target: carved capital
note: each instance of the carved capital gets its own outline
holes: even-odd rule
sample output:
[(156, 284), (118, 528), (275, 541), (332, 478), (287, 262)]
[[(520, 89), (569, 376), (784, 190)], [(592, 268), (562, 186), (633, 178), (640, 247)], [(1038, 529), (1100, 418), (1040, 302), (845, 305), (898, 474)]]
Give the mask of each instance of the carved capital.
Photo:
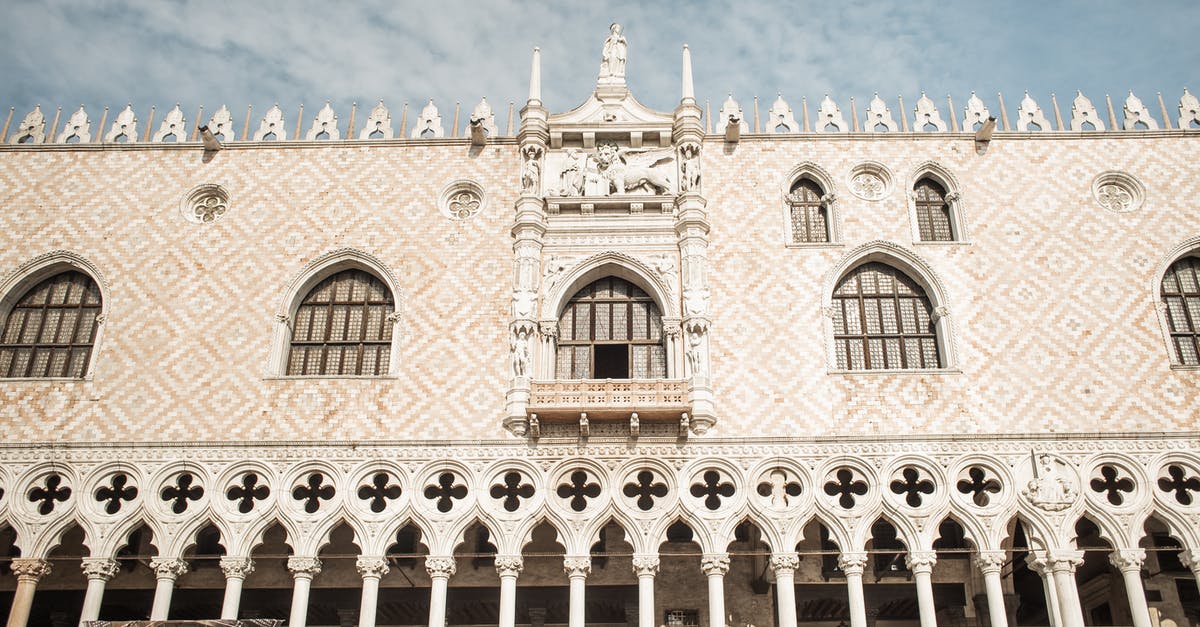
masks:
[(861, 576), (864, 572), (868, 559), (866, 552), (844, 552), (838, 555), (838, 565), (841, 570), (848, 575), (857, 575)]
[(1026, 564), (1028, 568), (1044, 578), (1049, 574), (1048, 560), (1045, 556), (1044, 552), (1031, 552), (1025, 557)]
[(632, 567), (635, 574), (639, 577), (649, 576), (651, 577), (656, 576), (659, 570), (660, 562), (658, 555), (651, 555), (639, 554), (632, 557)]
[(788, 553), (772, 553), (770, 557), (770, 563), (771, 567), (776, 574), (792, 574), (799, 565), (799, 556), (794, 552)]
[(1004, 551), (980, 551), (975, 557), (975, 565), (983, 574), (1000, 573), (1004, 564), (1006, 563), (1006, 555)]
[(936, 553), (932, 551), (914, 551), (908, 553), (906, 557), (906, 564), (909, 569), (915, 573), (931, 573), (933, 567), (937, 560)]
[(294, 578), (306, 578), (311, 579), (321, 572), (322, 565), (320, 559), (316, 557), (293, 556), (288, 559), (287, 566), (288, 570), (292, 573)]
[(220, 567), (227, 579), (244, 579), (254, 572), (255, 568), (254, 561), (248, 557), (222, 557), (220, 560)]
[(558, 320), (550, 319), (552, 320), (541, 320), (538, 324), (540, 334), (544, 337), (553, 338), (557, 339), (559, 332)]
[(931, 320), (936, 323), (943, 318), (949, 317), (950, 314), (948, 309), (943, 306), (937, 306), (933, 311), (931, 315)]
[(356, 568), (363, 578), (380, 578), (387, 574), (390, 570), (386, 559), (382, 556), (359, 556), (356, 561)]
[(450, 556), (426, 556), (425, 566), (428, 573), (432, 578), (448, 578), (452, 576), (456, 573), (456, 562), (454, 557)]
[(1083, 551), (1077, 550), (1060, 549), (1049, 551), (1046, 560), (1049, 568), (1053, 573), (1066, 572), (1073, 576), (1077, 567), (1083, 563)]
[(822, 207), (829, 208), (837, 202), (837, 198), (836, 194), (832, 193), (827, 193), (820, 197), (819, 201)]
[(160, 580), (167, 579), (173, 581), (188, 571), (188, 565), (186, 561), (178, 558), (153, 558), (149, 564), (150, 568), (155, 572), (156, 578)]
[(500, 577), (518, 577), (523, 571), (524, 564), (522, 556), (517, 555), (513, 556), (496, 556), (495, 561), (495, 566), (497, 573)]
[(81, 569), (83, 573), (88, 580), (96, 580), (107, 581), (113, 578), (119, 570), (120, 565), (117, 561), (106, 558), (90, 558), (84, 557), (81, 563)]
[(287, 314), (281, 313), (277, 313), (274, 317), (275, 321), (280, 324), (285, 324), (283, 325), (289, 324), (290, 318)]
[(1200, 550), (1194, 550), (1189, 549), (1181, 551), (1179, 556), (1182, 562), (1191, 569), (1194, 574), (1200, 579)]
[(36, 584), (41, 578), (52, 572), (52, 567), (49, 561), (40, 559), (26, 558), (14, 558), (10, 564), (10, 569), (20, 582), (31, 582)]
[(564, 558), (564, 571), (569, 578), (586, 577), (590, 575), (591, 571), (591, 561), (589, 556), (568, 556)]
[(1144, 549), (1138, 548), (1114, 549), (1109, 556), (1109, 560), (1112, 565), (1122, 572), (1140, 572), (1146, 557), (1146, 553)]
[(730, 559), (728, 554), (723, 553), (721, 554), (705, 554), (702, 556), (701, 567), (703, 572), (708, 576), (723, 576), (729, 571), (730, 565)]
[(957, 192), (950, 192), (945, 195), (944, 199), (948, 203), (957, 203), (960, 199), (960, 194)]

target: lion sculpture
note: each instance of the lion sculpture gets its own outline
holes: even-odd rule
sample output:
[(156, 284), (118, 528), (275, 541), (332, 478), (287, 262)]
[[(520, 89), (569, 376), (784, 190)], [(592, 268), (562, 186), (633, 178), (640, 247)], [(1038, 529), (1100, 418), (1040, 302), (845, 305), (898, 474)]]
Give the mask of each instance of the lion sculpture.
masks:
[(642, 188), (654, 194), (667, 194), (672, 186), (666, 173), (654, 169), (658, 166), (674, 161), (669, 150), (648, 151), (621, 149), (613, 142), (603, 142), (598, 147), (594, 158), (600, 175), (609, 182), (612, 193), (622, 194)]

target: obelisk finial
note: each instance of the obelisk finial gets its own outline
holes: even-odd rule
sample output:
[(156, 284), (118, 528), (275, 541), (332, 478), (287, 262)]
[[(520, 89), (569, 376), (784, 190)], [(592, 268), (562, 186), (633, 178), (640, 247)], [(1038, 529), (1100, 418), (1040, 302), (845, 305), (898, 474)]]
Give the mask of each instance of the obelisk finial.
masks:
[(682, 51), (682, 92), (681, 103), (686, 104), (695, 104), (693, 79), (692, 74), (692, 66), (690, 52), (688, 45), (684, 43)]
[(540, 48), (536, 47), (533, 50), (532, 59), (530, 81), (528, 103), (533, 104), (540, 105), (541, 86), (540, 67)]

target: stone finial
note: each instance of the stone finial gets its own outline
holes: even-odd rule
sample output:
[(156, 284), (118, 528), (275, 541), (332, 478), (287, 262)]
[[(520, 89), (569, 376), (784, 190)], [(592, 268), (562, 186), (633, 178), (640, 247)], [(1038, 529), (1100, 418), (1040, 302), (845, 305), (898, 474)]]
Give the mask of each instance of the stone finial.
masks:
[(1123, 128), (1126, 130), (1136, 130), (1139, 123), (1143, 124), (1146, 130), (1156, 130), (1159, 128), (1156, 120), (1152, 117), (1148, 108), (1143, 102), (1130, 91), (1124, 103), (1124, 123)]
[(730, 124), (740, 127), (742, 132), (749, 133), (749, 125), (744, 119), (743, 111), (739, 104), (732, 98), (732, 94), (729, 94), (718, 115), (716, 122), (715, 132), (722, 135)]
[(90, 142), (91, 138), (90, 129), (90, 120), (82, 104), (81, 104), (78, 110), (72, 114), (67, 122), (66, 126), (57, 138), (56, 143), (63, 144), (68, 143), (69, 138), (76, 137), (79, 143), (85, 143)]
[(888, 132), (897, 132), (897, 125), (889, 109), (884, 101), (880, 98), (876, 91), (867, 109), (864, 123), (864, 127), (867, 132), (876, 132), (878, 126), (883, 125)]
[(1179, 115), (1180, 113), (1178, 128), (1183, 129), (1191, 128), (1191, 123), (1195, 122), (1200, 125), (1200, 101), (1185, 88), (1179, 104)]
[(928, 96), (923, 92), (914, 109), (913, 131), (923, 132), (927, 126), (932, 124), (938, 132), (947, 132), (947, 124), (941, 119), (940, 114), (933, 100), (927, 97)]
[[(1040, 107), (1027, 91), (1026, 92), (1018, 108), (1018, 116), (1017, 129), (1020, 131), (1043, 130), (1050, 130), (1051, 126)], [(1031, 124), (1037, 128), (1030, 128)]]
[(540, 62), (540, 48), (534, 47), (532, 55), (530, 82), (528, 102), (540, 105), (541, 85)]
[(187, 139), (186, 124), (183, 112), (177, 102), (174, 108), (165, 115), (157, 131), (152, 137), (152, 142), (159, 143), (164, 141), (167, 136), (174, 136), (175, 141), (183, 141)]
[(372, 139), (375, 133), (379, 133), (381, 139), (393, 139), (395, 132), (392, 125), (389, 111), (381, 99), (378, 104), (373, 108), (367, 118), (367, 121), (360, 133), (359, 139)]
[(684, 43), (682, 51), (682, 75), (681, 98), (681, 103), (688, 104), (694, 104), (695, 100), (691, 57), (688, 45)]
[(826, 93), (817, 111), (817, 122), (816, 131), (825, 133), (829, 126), (833, 126), (837, 132), (847, 132), (847, 124), (839, 108), (833, 100)]
[(767, 132), (776, 132), (780, 126), (785, 127), (782, 132), (791, 133), (795, 133), (799, 132), (799, 126), (791, 109), (779, 94), (767, 113), (768, 118), (766, 128)]
[(428, 137), (439, 138), (444, 137), (444, 130), (442, 126), (442, 119), (432, 99), (430, 99), (427, 104), (420, 113), (410, 135), (411, 138), (419, 138), (426, 137), (425, 133), (429, 133)]
[(44, 115), (41, 110), (39, 105), (35, 105), (35, 108), (24, 117), (18, 128), (17, 132), (13, 134), (10, 140), (9, 144), (40, 143), (44, 143), (46, 137), (45, 132), (46, 123)]
[(338, 118), (332, 108), (330, 103), (327, 101), (324, 106), (320, 109), (315, 117), (312, 125), (306, 133), (305, 140), (312, 141), (318, 140), (320, 135), (325, 134), (327, 139), (332, 140), (336, 140), (340, 139), (340, 135), (338, 127)]
[(991, 116), (989, 109), (973, 90), (964, 109), (964, 117), (962, 127), (963, 132), (974, 132), (976, 124), (984, 125)]
[(473, 109), (468, 120), (469, 127), (481, 126), (489, 138), (498, 136), (498, 129), (496, 125), (494, 113), (492, 109), (484, 96), (479, 103)]
[(287, 140), (287, 135), (283, 112), (276, 102), (267, 112), (264, 116), (257, 131), (253, 135), (253, 141), (263, 141), (268, 135), (272, 136), (277, 140)]
[(127, 104), (126, 108), (119, 113), (113, 123), (109, 131), (104, 138), (105, 143), (113, 143), (120, 137), (125, 137), (126, 143), (135, 143), (138, 141), (137, 124), (137, 120), (132, 108), (131, 104)]
[(1100, 131), (1106, 129), (1103, 122), (1095, 107), (1090, 100), (1077, 90), (1077, 94), (1072, 103), (1070, 128), (1074, 131), (1080, 131), (1084, 130), (1083, 126), (1086, 122), (1092, 124), (1094, 129)]
[(210, 119), (207, 125), (210, 131), (222, 141), (232, 141), (235, 137), (234, 132), (233, 120), (230, 110), (223, 104), (213, 115)]

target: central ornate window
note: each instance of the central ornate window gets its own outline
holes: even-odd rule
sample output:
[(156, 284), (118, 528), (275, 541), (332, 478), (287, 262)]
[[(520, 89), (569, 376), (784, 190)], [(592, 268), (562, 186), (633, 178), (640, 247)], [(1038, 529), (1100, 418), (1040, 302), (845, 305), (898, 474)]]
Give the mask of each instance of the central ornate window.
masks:
[(556, 363), (556, 379), (656, 379), (666, 377), (666, 358), (662, 334), (661, 312), (653, 299), (632, 283), (617, 277), (606, 277), (592, 283), (576, 293), (566, 305), (559, 319), (559, 338)]
[(901, 271), (880, 262), (870, 262), (853, 269), (840, 280), (833, 294), (833, 320), (837, 367), (844, 370), (923, 369), (941, 367), (933, 309), (924, 289)]
[(388, 319), (395, 310), (393, 295), (378, 278), (362, 270), (348, 269), (337, 273), (321, 281), (306, 295), (296, 311), (287, 366), (287, 375), (382, 375), (388, 373), (393, 325)]

